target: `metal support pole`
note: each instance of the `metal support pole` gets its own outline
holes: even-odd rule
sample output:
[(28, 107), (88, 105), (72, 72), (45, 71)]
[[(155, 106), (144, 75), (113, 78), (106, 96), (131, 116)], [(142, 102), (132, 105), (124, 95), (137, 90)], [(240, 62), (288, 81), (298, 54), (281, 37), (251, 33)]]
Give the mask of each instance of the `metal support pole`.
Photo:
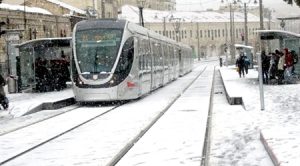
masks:
[(258, 54), (257, 59), (258, 57), (258, 61), (259, 77), (259, 86), (260, 96), (261, 110), (264, 110), (265, 109), (264, 104), (264, 97), (263, 82), (262, 68), (261, 55), (262, 54)]
[[(263, 9), (262, 0), (259, 0), (259, 6), (260, 20), (260, 30), (264, 30), (263, 17)], [(264, 41), (261, 40), (261, 50), (265, 50), (265, 45)]]
[(225, 23), (225, 43), (227, 44), (225, 44), (227, 48), (226, 49), (225, 55), (226, 57), (226, 68), (228, 65), (228, 51), (229, 53), (228, 49), (229, 51), (228, 47), (228, 43), (227, 45), (228, 41), (228, 30), (227, 23)]
[(245, 27), (244, 40), (246, 47), (248, 44), (248, 28), (247, 23), (248, 25), (247, 16), (247, 5), (248, 4), (244, 3), (244, 8), (245, 22)]
[(200, 61), (200, 41), (199, 28), (199, 23), (197, 20), (197, 47), (198, 51), (197, 49), (198, 57), (198, 61)]
[(101, 17), (104, 18), (105, 18), (105, 0), (101, 0)]
[(235, 50), (234, 46), (235, 42), (235, 36), (234, 21), (234, 13), (232, 8), (232, 4), (230, 2), (230, 54), (231, 58), (230, 60), (233, 65), (235, 58)]
[(26, 13), (25, 0), (24, 1), (24, 31), (26, 35), (26, 23), (27, 25), (26, 17)]
[(144, 28), (143, 14), (143, 7), (139, 6), (138, 9), (139, 7), (139, 22), (140, 26), (143, 26)]
[(166, 36), (166, 17), (163, 17), (163, 35)]

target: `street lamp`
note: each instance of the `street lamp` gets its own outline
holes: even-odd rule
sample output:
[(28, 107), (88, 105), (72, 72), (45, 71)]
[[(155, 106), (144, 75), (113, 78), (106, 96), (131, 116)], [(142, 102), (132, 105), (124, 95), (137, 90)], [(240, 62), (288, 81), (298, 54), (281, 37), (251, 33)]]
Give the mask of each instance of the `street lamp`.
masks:
[[(27, 0), (24, 0), (23, 4), (24, 6), (23, 5), (24, 9), (24, 30), (26, 31), (26, 10), (25, 1)], [(25, 32), (25, 33), (26, 33), (27, 32)]]
[(137, 2), (139, 10), (139, 21), (140, 25), (144, 27), (143, 11), (143, 9), (145, 5), (146, 0), (137, 0)]
[[(233, 63), (235, 59), (235, 46), (234, 48), (235, 40), (235, 31), (234, 14), (234, 9), (232, 5), (237, 5), (239, 3), (243, 3), (244, 9), (244, 20), (245, 18), (244, 25), (244, 44), (247, 45), (248, 45), (248, 28), (247, 23), (248, 25), (247, 14), (247, 3), (248, 5), (251, 1), (252, 0), (248, 0), (248, 2), (243, 2), (240, 0), (234, 0), (233, 2), (229, 2), (230, 12), (230, 48), (231, 62)], [(253, 3), (255, 4), (258, 2), (255, 0), (254, 1)], [(222, 3), (224, 3), (224, 0), (221, 0)]]

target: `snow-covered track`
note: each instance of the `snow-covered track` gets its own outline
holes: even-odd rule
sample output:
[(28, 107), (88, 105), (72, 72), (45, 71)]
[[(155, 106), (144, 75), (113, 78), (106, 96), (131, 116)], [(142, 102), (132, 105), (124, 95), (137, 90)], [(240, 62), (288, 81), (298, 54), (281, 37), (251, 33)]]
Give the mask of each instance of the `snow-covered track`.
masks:
[[(112, 109), (109, 113), (104, 113), (104, 107), (91, 108), (85, 107), (80, 108), (70, 112), (79, 111), (86, 113), (77, 116), (87, 116), (99, 109), (105, 114), (86, 123), (75, 129), (75, 128), (66, 133), (61, 134), (47, 142), (40, 145), (33, 149), (27, 151), (21, 154), (4, 162), (3, 165), (33, 165), (31, 164), (40, 165), (112, 165), (116, 163), (131, 149), (133, 144), (139, 141), (139, 138), (144, 136), (148, 131), (168, 110), (173, 104), (197, 78), (204, 74), (208, 75), (205, 66), (199, 66), (196, 70), (160, 89), (138, 100), (133, 101), (115, 108), (110, 108), (106, 107), (107, 110)], [(20, 144), (19, 149), (24, 145), (23, 140), (17, 140), (16, 143), (10, 140), (23, 138), (29, 132), (25, 132), (5, 140), (0, 140), (0, 144), (5, 143), (12, 144), (3, 148), (7, 150), (16, 146), (15, 144)], [(66, 123), (78, 119), (67, 117), (67, 119), (63, 119), (59, 122), (53, 122), (52, 124)], [(52, 126), (48, 124), (42, 128), (52, 131)], [(48, 134), (47, 132), (39, 130), (44, 134)], [(17, 147), (14, 151), (20, 151)], [(2, 156), (1, 151), (0, 156), (1, 161)]]
[[(50, 117), (46, 120), (43, 120), (37, 123), (32, 124), (9, 133), (1, 136), (0, 139), (0, 165), (4, 164), (12, 160), (41, 146), (75, 129), (80, 127), (85, 124), (91, 121), (104, 115), (118, 107), (119, 106), (108, 106), (106, 107), (97, 107), (91, 108), (83, 107), (74, 109), (70, 112), (64, 113), (54, 117)], [(21, 134), (22, 136), (22, 140), (18, 139)], [(15, 140), (13, 145), (10, 140), (14, 140)]]
[(7, 134), (11, 133), (24, 128), (29, 127), (38, 123), (40, 123), (47, 120), (68, 112), (72, 111), (78, 108), (80, 106), (78, 105), (72, 105), (53, 111), (55, 110), (39, 112), (34, 114), (24, 116), (11, 120), (4, 122), (2, 122), (6, 124), (1, 124), (0, 133), (0, 137)]

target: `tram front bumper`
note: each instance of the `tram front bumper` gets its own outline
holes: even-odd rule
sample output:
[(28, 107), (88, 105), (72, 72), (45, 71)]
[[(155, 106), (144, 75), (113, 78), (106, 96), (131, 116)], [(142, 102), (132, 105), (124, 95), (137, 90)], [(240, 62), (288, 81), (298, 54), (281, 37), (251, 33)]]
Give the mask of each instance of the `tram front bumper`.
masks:
[(101, 101), (111, 101), (118, 100), (117, 92), (117, 88), (103, 88), (103, 89), (83, 88), (74, 87), (73, 89), (76, 101), (80, 102), (84, 102)]

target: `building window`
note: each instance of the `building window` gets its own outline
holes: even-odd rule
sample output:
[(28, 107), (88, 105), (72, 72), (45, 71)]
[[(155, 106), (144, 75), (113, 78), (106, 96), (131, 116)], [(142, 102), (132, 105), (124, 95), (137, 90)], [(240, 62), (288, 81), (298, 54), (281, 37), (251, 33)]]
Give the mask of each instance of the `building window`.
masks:
[(66, 37), (66, 31), (65, 30), (61, 30), (60, 36), (62, 37)]
[(32, 30), (33, 29), (29, 28), (29, 40), (32, 40)]
[(200, 30), (200, 38), (202, 38), (203, 37), (202, 32), (202, 30)]
[(215, 38), (217, 38), (217, 30), (213, 30), (216, 32), (214, 32), (215, 34)]
[(210, 30), (209, 31), (208, 29), (207, 34), (208, 32), (207, 37), (210, 38)]
[(37, 37), (37, 31), (35, 27), (32, 33), (33, 35), (33, 39), (36, 39)]

